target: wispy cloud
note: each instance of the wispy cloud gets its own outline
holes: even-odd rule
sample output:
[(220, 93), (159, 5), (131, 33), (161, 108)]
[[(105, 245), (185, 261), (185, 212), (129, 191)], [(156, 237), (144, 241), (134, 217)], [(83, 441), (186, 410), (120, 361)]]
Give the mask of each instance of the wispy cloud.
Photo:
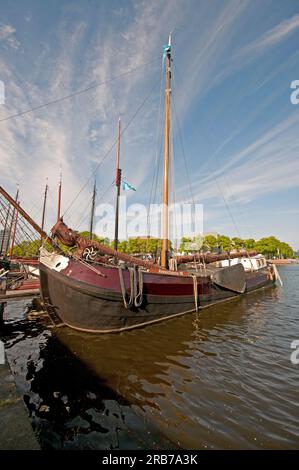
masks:
[(262, 36), (241, 49), (237, 55), (240, 56), (246, 56), (255, 55), (262, 53), (266, 48), (270, 48), (274, 46), (278, 43), (284, 40), (299, 28), (299, 13), (290, 18), (283, 21), (263, 34)]
[[(63, 209), (67, 208), (116, 139), (118, 115), (122, 115), (122, 121), (125, 126), (147, 94), (158, 77), (153, 75), (159, 68), (159, 61), (150, 68), (141, 69), (126, 77), (97, 88), (92, 92), (22, 117), (1, 123), (0, 160), (1, 177), (13, 193), (15, 183), (20, 183), (22, 201), (29, 209), (33, 188), (37, 200), (42, 194), (47, 176), (52, 192), (48, 208), (48, 229), (55, 220), (56, 206), (56, 192), (60, 164), (63, 171)], [(25, 76), (20, 76), (11, 62), (2, 59), (1, 76), (7, 84), (6, 90), (9, 98), (0, 110), (1, 118), (20, 111), (95, 83), (104, 81), (162, 55), (161, 45), (164, 41), (163, 25), (177, 16), (177, 7), (168, 3), (163, 7), (157, 2), (138, 2), (134, 8), (132, 21), (121, 27), (117, 35), (114, 30), (97, 28), (93, 30), (88, 29), (85, 21), (74, 21), (72, 15), (63, 17), (55, 27), (55, 39), (61, 47), (55, 51), (47, 44), (37, 59), (32, 71), (40, 70), (35, 81), (26, 80)], [(130, 174), (132, 184), (139, 187), (147, 175), (153, 153), (154, 133), (148, 130), (155, 127), (157, 93), (154, 94), (122, 138), (122, 165), (125, 174)], [(97, 173), (99, 197), (115, 178), (115, 148)], [(78, 219), (78, 214), (89, 203), (92, 181), (86, 186), (66, 216), (69, 224)], [(158, 35), (147, 41), (154, 25)], [(114, 198), (114, 194), (106, 194), (106, 200)]]
[(200, 190), (195, 194), (196, 199), (202, 202), (210, 198), (217, 198), (223, 205), (222, 196), (217, 189), (217, 185), (221, 186), (224, 196), (228, 201), (243, 204), (258, 199), (263, 195), (298, 187), (299, 158), (298, 160), (299, 144), (296, 137), (299, 132), (299, 115), (295, 112), (293, 115), (283, 120), (238, 152), (229, 156), (221, 167), (214, 165), (215, 170), (210, 170), (210, 176), (200, 179)]
[[(232, 0), (227, 2), (217, 3), (217, 8), (211, 8), (209, 14), (212, 17), (208, 23), (205, 19), (206, 12), (202, 3), (200, 3), (194, 12), (194, 16), (190, 21), (190, 34), (196, 36), (197, 41), (190, 44), (190, 35), (184, 43), (185, 51), (180, 68), (189, 72), (183, 76), (183, 82), (181, 86), (185, 90), (192, 90), (192, 94), (183, 92), (177, 96), (177, 104), (180, 114), (183, 116), (194, 102), (198, 103), (199, 99), (208, 93), (215, 83), (215, 78), (218, 74), (220, 65), (225, 57), (229, 54), (238, 29), (238, 24), (240, 20), (246, 13), (249, 3), (247, 0)], [(196, 34), (199, 27), (200, 35)], [(176, 86), (179, 92), (180, 86)]]
[[(254, 81), (258, 72), (267, 84), (285, 71), (283, 66), (295, 67), (297, 55), (287, 56), (283, 63), (277, 56), (268, 70), (263, 69), (263, 54), (298, 32), (298, 15), (270, 20), (272, 27), (255, 34), (247, 17), (260, 9), (259, 3), (246, 0), (209, 1), (193, 0), (142, 1), (138, 0), (115, 9), (106, 4), (101, 8), (89, 9), (88, 2), (63, 9), (54, 19), (47, 19), (45, 31), (28, 49), (23, 45), (24, 31), (35, 29), (36, 14), (32, 15), (31, 22), (25, 21), (23, 34), (8, 22), (0, 26), (0, 43), (11, 50), (21, 46), (28, 64), (14, 58), (20, 54), (0, 55), (1, 80), (6, 84), (6, 104), (0, 107), (0, 118), (103, 81), (108, 82), (88, 93), (13, 120), (0, 123), (0, 169), (2, 183), (14, 194), (16, 183), (20, 183), (22, 202), (33, 212), (42, 207), (42, 194), (47, 176), (51, 187), (48, 210), (48, 229), (55, 220), (58, 178), (60, 163), (63, 171), (63, 210), (67, 208), (116, 139), (119, 114), (124, 128), (156, 81), (157, 87), (121, 139), (121, 164), (123, 172), (138, 191), (129, 197), (135, 202), (147, 202), (153, 175), (156, 141), (162, 50), (169, 31), (176, 27), (173, 38), (173, 96), (177, 113), (187, 141), (186, 155), (190, 157), (191, 175), (196, 201), (214, 203), (210, 213), (222, 223), (221, 196), (214, 181), (215, 176), (229, 202), (234, 197), (242, 207), (268, 195), (295, 187), (298, 170), (298, 121), (294, 108), (278, 108), (275, 120), (269, 109), (281, 94), (281, 87), (275, 87), (235, 123), (233, 105), (242, 107), (253, 89), (248, 83), (255, 83), (255, 90), (262, 88), (260, 82)], [(186, 125), (189, 114), (197, 127), (209, 120), (219, 126), (219, 138), (215, 137), (215, 148), (221, 164), (214, 164), (213, 176), (202, 177), (209, 169), (208, 163), (199, 169), (199, 155), (201, 142), (191, 142), (190, 129)], [(243, 88), (237, 83), (231, 95), (227, 88), (218, 91), (218, 101), (213, 100), (214, 86), (224, 77), (232, 74), (254, 59), (258, 60), (250, 78), (242, 75)], [(92, 185), (92, 178), (68, 213), (66, 222), (72, 224), (82, 220), (81, 229), (88, 219)], [(115, 177), (115, 147), (97, 171), (99, 199)], [(189, 192), (182, 182), (183, 164), (178, 160), (177, 184), (177, 201), (187, 199)], [(109, 79), (147, 62), (151, 63), (126, 76), (108, 83)], [(105, 201), (114, 202), (114, 191), (105, 194)]]
[(253, 61), (257, 59), (268, 50), (276, 46), (281, 42), (287, 39), (292, 34), (299, 30), (299, 13), (290, 18), (282, 21), (272, 28), (264, 32), (261, 36), (242, 47), (236, 49), (229, 59), (227, 64), (219, 74), (217, 74), (213, 83), (219, 83), (226, 77), (238, 71)]
[(8, 46), (13, 49), (17, 49), (20, 47), (20, 43), (16, 38), (16, 30), (12, 25), (8, 24), (2, 24), (4, 23), (0, 24), (0, 40), (4, 45)]

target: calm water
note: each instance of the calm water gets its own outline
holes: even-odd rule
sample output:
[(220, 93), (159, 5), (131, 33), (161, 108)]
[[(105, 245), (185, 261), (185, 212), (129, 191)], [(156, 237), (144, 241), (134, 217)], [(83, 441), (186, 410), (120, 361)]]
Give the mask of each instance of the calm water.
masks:
[(299, 337), (299, 264), (279, 268), (285, 286), (255, 293), (225, 305), (210, 308), (199, 314), (190, 315), (142, 329), (115, 335), (93, 335), (79, 333), (66, 328), (52, 328), (47, 316), (35, 316), (28, 301), (11, 302), (6, 309), (6, 317), (9, 321), (5, 331), (6, 348), (10, 364), (14, 372), (17, 385), (23, 396), (33, 427), (37, 430), (43, 448), (89, 449), (170, 448), (224, 449), (237, 448), (299, 448), (299, 366), (290, 362), (291, 342)]

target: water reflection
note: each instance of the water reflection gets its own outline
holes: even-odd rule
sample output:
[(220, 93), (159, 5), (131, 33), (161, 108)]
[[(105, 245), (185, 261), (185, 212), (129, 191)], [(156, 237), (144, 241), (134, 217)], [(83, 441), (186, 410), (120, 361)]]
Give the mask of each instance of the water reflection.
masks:
[(12, 322), (12, 330), (7, 337), (7, 346), (19, 386), (23, 392), (35, 426), (40, 430), (44, 448), (173, 448), (177, 446), (185, 448), (296, 448), (299, 443), (297, 416), (298, 373), (289, 360), (289, 346), (298, 325), (298, 293), (294, 286), (299, 279), (299, 267), (281, 272), (285, 282), (284, 290), (276, 288), (258, 292), (234, 301), (207, 310), (142, 329), (115, 335), (94, 335), (81, 333), (65, 328), (50, 329), (44, 318), (19, 319)]

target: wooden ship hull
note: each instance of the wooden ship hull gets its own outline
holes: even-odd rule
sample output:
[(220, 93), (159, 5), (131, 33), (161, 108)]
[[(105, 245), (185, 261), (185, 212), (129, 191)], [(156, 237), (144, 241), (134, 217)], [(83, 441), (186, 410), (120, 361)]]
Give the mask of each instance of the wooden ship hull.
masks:
[(135, 275), (139, 281), (134, 281), (131, 270), (114, 266), (100, 266), (91, 271), (90, 267), (70, 258), (59, 255), (48, 255), (40, 259), (40, 277), (42, 297), (45, 307), (57, 316), (67, 326), (87, 332), (104, 333), (118, 332), (154, 323), (198, 310), (221, 302), (230, 300), (244, 294), (255, 290), (273, 285), (274, 281), (268, 267), (255, 272), (245, 272), (243, 266), (239, 264), (226, 268), (209, 268), (196, 275), (185, 272), (153, 273), (141, 270), (135, 269)]

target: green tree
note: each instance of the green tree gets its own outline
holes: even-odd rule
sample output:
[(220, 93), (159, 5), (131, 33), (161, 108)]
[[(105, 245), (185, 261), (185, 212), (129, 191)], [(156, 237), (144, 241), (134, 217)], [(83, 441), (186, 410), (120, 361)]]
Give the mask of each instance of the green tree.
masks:
[(218, 243), (219, 248), (220, 246), (221, 251), (229, 251), (231, 250), (233, 246), (231, 240), (228, 236), (223, 235), (219, 235), (217, 239)]
[(161, 239), (149, 238), (147, 241), (146, 247), (146, 251), (150, 253), (155, 254), (160, 251), (161, 251), (162, 247), (162, 241)]
[(268, 257), (276, 257), (281, 256), (285, 258), (293, 256), (293, 250), (287, 243), (279, 241), (275, 236), (266, 237), (262, 238), (255, 244), (255, 248), (259, 253), (263, 254)]
[(123, 252), (121, 253), (126, 253), (127, 251), (127, 245), (128, 245), (127, 241), (122, 241), (118, 243), (118, 251)]
[(283, 258), (292, 258), (294, 254), (293, 249), (288, 244), (284, 242), (280, 242), (279, 247), (279, 251)]
[[(137, 237), (135, 238), (129, 238), (129, 239), (126, 243), (126, 252), (131, 254), (148, 253), (156, 254), (157, 252), (161, 250), (162, 246), (162, 241), (161, 239), (153, 238), (141, 238)], [(171, 241), (168, 242), (169, 246), (169, 250), (172, 251), (172, 246)]]
[(247, 250), (251, 250), (255, 248), (255, 244), (256, 244), (255, 240), (251, 238), (247, 239), (245, 239), (244, 242), (244, 246)]
[(189, 237), (182, 237), (179, 249), (182, 252), (186, 252), (187, 250), (186, 244), (187, 245), (192, 242), (192, 239)]
[(203, 248), (209, 251), (213, 251), (218, 245), (217, 237), (216, 237), (212, 235), (206, 235), (204, 238)]
[(238, 237), (233, 237), (231, 240), (233, 248), (238, 250), (244, 248), (245, 242), (244, 244), (244, 240)]
[(142, 253), (143, 251), (142, 241), (140, 239), (136, 238), (129, 238), (127, 245), (127, 252), (133, 254)]
[[(110, 242), (109, 238), (105, 237), (101, 237), (93, 233), (93, 235), (92, 239), (98, 242), (99, 243), (105, 244), (105, 245), (109, 246)], [(81, 231), (83, 232), (79, 232), (79, 235), (84, 238), (90, 239), (90, 232), (88, 231)]]
[[(41, 242), (40, 238), (35, 240), (29, 241), (23, 241), (19, 244), (15, 246), (14, 247), (13, 251), (13, 255), (17, 257), (22, 257), (35, 258), (39, 256), (39, 251), (41, 246)], [(51, 251), (52, 247), (51, 246), (48, 242), (45, 242), (45, 248), (49, 251)]]

